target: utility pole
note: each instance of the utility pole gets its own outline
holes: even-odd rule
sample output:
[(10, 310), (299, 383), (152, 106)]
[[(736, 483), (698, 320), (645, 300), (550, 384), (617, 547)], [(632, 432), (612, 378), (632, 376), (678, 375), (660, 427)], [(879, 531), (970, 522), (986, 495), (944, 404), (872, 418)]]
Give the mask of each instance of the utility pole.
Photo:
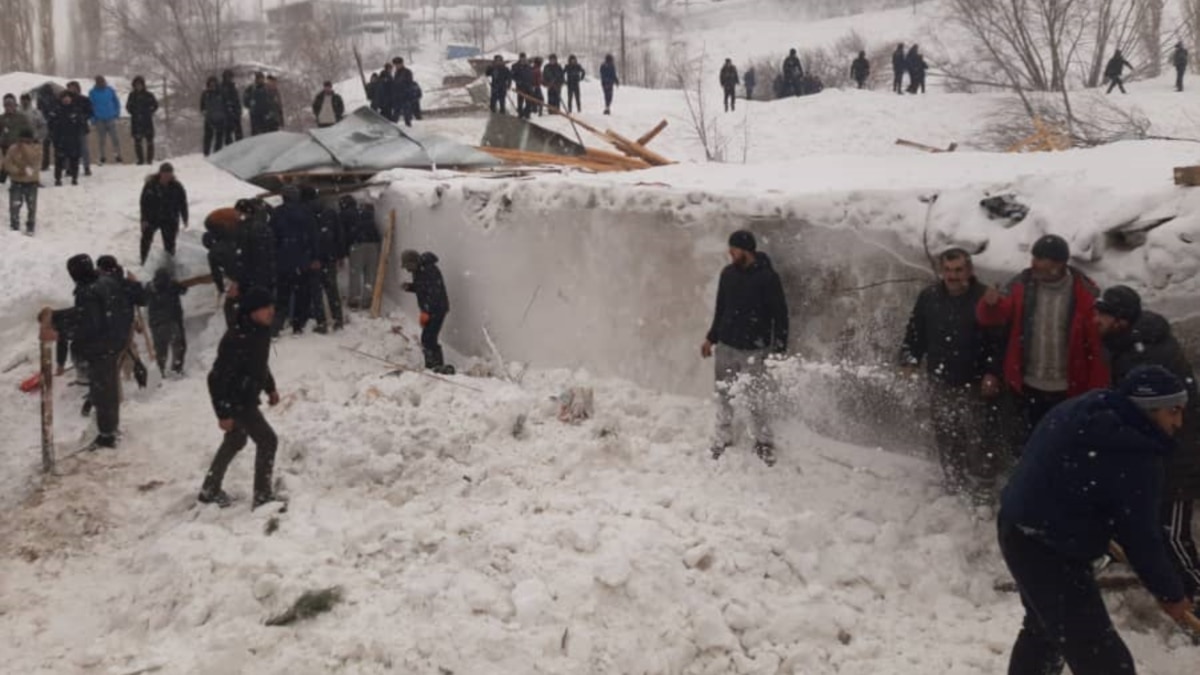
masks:
[(622, 10), (620, 14), (620, 44), (621, 66), (621, 77), (626, 77), (628, 73), (626, 61), (626, 42), (625, 19), (625, 12)]

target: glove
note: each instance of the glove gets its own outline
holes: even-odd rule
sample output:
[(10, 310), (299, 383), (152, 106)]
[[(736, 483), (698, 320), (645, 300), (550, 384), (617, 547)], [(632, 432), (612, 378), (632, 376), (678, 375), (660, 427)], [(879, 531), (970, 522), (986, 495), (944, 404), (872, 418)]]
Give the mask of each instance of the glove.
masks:
[(426, 312), (421, 312), (419, 319), (420, 326), (423, 328), (427, 326), (431, 319), (430, 315)]

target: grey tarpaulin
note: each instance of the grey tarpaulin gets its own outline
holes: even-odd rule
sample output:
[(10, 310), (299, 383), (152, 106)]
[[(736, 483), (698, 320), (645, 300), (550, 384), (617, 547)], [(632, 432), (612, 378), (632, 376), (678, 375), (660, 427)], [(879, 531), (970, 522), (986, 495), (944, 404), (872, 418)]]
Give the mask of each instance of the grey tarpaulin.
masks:
[(499, 160), (470, 146), (433, 134), (401, 128), (367, 107), (361, 107), (330, 128), (310, 130), (306, 133), (274, 132), (248, 138), (228, 146), (208, 158), (209, 162), (243, 180), (251, 182), (265, 174), (326, 169), (349, 171), (381, 171), (395, 168), (470, 167), (486, 167), (501, 164)]

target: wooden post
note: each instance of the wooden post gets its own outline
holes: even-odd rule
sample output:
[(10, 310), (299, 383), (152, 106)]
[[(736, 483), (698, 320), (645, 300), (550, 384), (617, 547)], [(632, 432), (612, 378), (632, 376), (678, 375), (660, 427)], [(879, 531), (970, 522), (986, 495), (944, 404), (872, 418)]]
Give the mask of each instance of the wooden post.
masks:
[(52, 346), (51, 342), (39, 340), (41, 376), (40, 380), (41, 398), (41, 423), (42, 457), (43, 472), (49, 474), (55, 471), (55, 456), (53, 426), (53, 369)]
[(389, 227), (384, 239), (374, 284), (371, 311), (371, 318), (375, 319), (380, 317), (382, 308), (383, 290), (392, 249), (396, 226), (396, 214), (394, 209), (389, 212)]

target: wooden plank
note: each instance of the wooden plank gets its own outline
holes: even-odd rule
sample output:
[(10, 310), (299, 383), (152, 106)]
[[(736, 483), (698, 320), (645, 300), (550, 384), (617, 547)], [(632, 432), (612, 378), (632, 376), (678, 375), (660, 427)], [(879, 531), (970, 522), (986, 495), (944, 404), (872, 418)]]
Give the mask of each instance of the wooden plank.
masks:
[(672, 161), (622, 136), (611, 130), (606, 130), (606, 134), (622, 152), (641, 159), (654, 166), (666, 166), (672, 164)]
[(213, 282), (213, 277), (210, 273), (189, 278), (182, 281), (180, 283), (183, 287), (188, 288)]
[(622, 162), (584, 157), (573, 157), (508, 149), (507, 148), (479, 147), (480, 150), (508, 163), (575, 167), (584, 168), (596, 171), (625, 171), (649, 168), (645, 163), (630, 164), (631, 160), (621, 157)]
[(371, 318), (376, 319), (380, 317), (382, 308), (383, 290), (391, 254), (396, 227), (396, 214), (394, 208), (389, 215), (389, 227), (384, 239), (376, 275), (371, 307)]
[(55, 455), (53, 425), (53, 380), (54, 374), (52, 352), (52, 342), (39, 340), (41, 380), (40, 384), (41, 402), (41, 444), (43, 473), (52, 473), (55, 468)]
[(637, 139), (637, 144), (643, 146), (648, 144), (668, 126), (668, 122), (664, 119), (650, 131)]
[(1200, 166), (1174, 167), (1174, 179), (1175, 185), (1191, 187), (1200, 186)]
[[(947, 150), (940, 148), (906, 140), (904, 139), (897, 139), (895, 144), (899, 146), (908, 147), (931, 153), (940, 153), (947, 152)], [(958, 148), (955, 144), (954, 149)]]

